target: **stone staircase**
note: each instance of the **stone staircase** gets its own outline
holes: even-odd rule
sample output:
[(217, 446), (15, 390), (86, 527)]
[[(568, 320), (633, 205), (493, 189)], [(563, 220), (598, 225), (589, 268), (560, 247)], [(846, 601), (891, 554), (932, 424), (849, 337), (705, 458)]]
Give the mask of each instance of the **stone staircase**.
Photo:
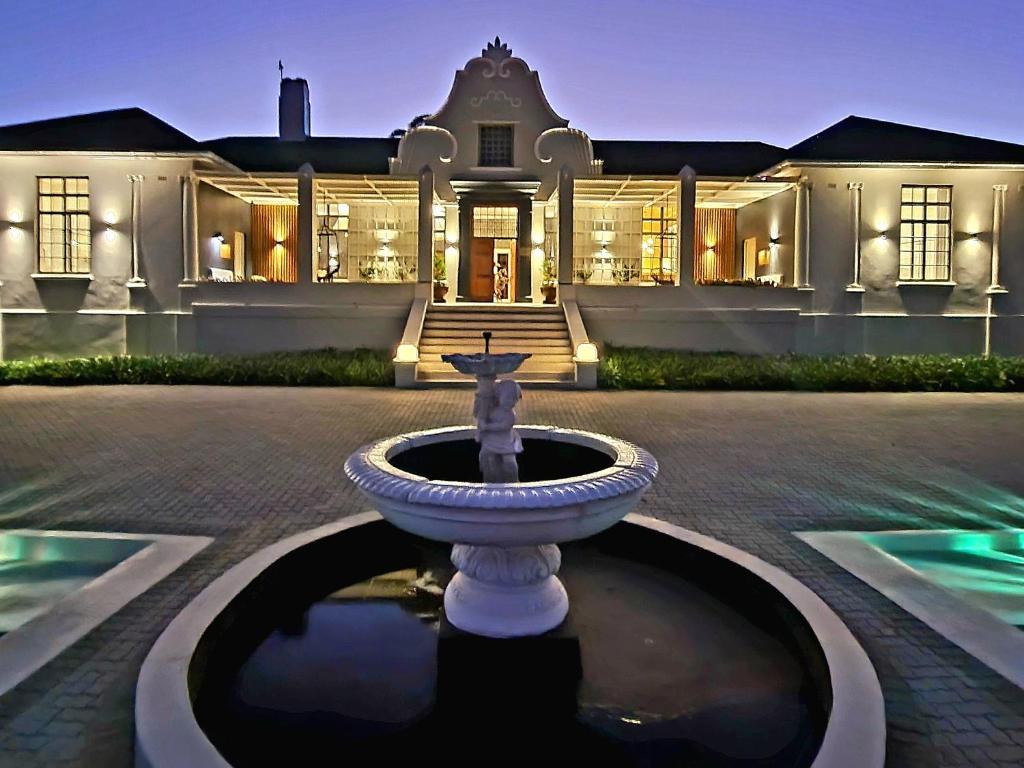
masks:
[(441, 360), (441, 354), (456, 353), (484, 352), (483, 331), (492, 331), (491, 352), (528, 352), (533, 354), (512, 377), (518, 381), (568, 386), (575, 385), (575, 367), (569, 331), (561, 306), (512, 304), (437, 304), (429, 307), (426, 313), (419, 345), (420, 362), (417, 368), (417, 381), (427, 383), (473, 382), (472, 377), (460, 374)]

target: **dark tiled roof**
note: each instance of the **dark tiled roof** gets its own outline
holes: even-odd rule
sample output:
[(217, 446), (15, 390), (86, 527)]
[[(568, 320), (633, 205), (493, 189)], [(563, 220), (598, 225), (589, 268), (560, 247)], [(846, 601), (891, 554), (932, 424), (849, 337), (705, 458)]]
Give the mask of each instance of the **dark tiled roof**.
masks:
[(686, 165), (691, 166), (699, 175), (712, 176), (743, 177), (753, 175), (774, 165), (785, 158), (785, 151), (781, 148), (760, 142), (734, 141), (634, 141), (596, 140), (593, 143), (595, 158), (604, 160), (603, 173), (615, 175), (636, 174), (675, 175)]
[(965, 162), (1024, 163), (1024, 146), (1016, 144), (855, 116), (850, 116), (788, 149), (786, 159), (801, 160), (863, 162)]
[(198, 142), (155, 116), (139, 108), (127, 108), (24, 123), (0, 127), (0, 150), (32, 150), (185, 152), (201, 150)]
[(389, 170), (389, 159), (397, 154), (398, 139), (382, 138), (312, 137), (303, 141), (283, 141), (275, 137), (229, 137), (204, 142), (204, 147), (243, 170), (251, 172), (294, 172), (307, 162), (319, 173), (387, 174)]

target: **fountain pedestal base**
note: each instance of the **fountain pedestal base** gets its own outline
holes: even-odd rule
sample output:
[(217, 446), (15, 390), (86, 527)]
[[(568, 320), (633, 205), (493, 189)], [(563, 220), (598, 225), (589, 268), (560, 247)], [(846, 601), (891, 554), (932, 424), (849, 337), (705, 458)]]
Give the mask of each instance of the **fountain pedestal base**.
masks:
[(437, 706), (455, 715), (460, 722), (465, 722), (467, 718), (476, 722), (475, 729), (499, 722), (504, 729), (510, 721), (527, 721), (531, 729), (536, 728), (537, 722), (562, 717), (574, 717), (577, 709), (577, 692), (583, 675), (579, 635), (570, 618), (544, 636), (500, 639), (477, 636), (460, 630), (443, 617), (439, 630), (437, 653)]
[(560, 567), (560, 551), (555, 544), (509, 547), (455, 544), (451, 558), (458, 571), (445, 590), (444, 603), (447, 619), (457, 628), (472, 634), (493, 638), (510, 638), (543, 634), (561, 624), (568, 612), (568, 597), (563, 585), (555, 575)]

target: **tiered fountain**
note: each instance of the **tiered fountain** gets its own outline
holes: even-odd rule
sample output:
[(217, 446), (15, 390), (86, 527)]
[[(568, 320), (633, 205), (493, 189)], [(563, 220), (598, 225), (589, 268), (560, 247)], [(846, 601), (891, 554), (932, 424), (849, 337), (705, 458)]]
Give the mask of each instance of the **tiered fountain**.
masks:
[[(658, 464), (647, 451), (623, 441), (593, 433), (547, 426), (515, 426), (515, 406), (521, 395), (517, 382), (496, 377), (515, 372), (530, 354), (490, 352), (491, 333), (484, 333), (485, 353), (443, 355), (443, 359), (460, 372), (477, 378), (473, 415), (477, 426), (436, 429), (385, 439), (358, 450), (345, 464), (346, 473), (387, 520), (409, 533), (453, 544), (452, 561), (458, 570), (445, 592), (444, 608), (448, 620), (458, 628), (477, 635), (506, 638), (541, 634), (561, 624), (570, 606), (565, 589), (556, 575), (562, 561), (558, 543), (589, 537), (613, 525), (628, 513), (657, 475)], [(479, 477), (465, 462), (468, 441), (479, 443)], [(519, 454), (531, 459), (531, 476), (520, 483)]]

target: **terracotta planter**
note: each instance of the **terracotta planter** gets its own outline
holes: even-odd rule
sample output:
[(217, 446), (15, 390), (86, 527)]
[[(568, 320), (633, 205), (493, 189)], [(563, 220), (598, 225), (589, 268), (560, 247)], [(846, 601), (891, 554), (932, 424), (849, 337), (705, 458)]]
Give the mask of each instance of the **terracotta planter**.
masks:
[(433, 299), (435, 303), (445, 302), (444, 301), (448, 291), (448, 287), (447, 284), (440, 282), (433, 282)]
[(543, 304), (555, 304), (557, 287), (553, 285), (542, 286), (541, 291), (544, 297)]

